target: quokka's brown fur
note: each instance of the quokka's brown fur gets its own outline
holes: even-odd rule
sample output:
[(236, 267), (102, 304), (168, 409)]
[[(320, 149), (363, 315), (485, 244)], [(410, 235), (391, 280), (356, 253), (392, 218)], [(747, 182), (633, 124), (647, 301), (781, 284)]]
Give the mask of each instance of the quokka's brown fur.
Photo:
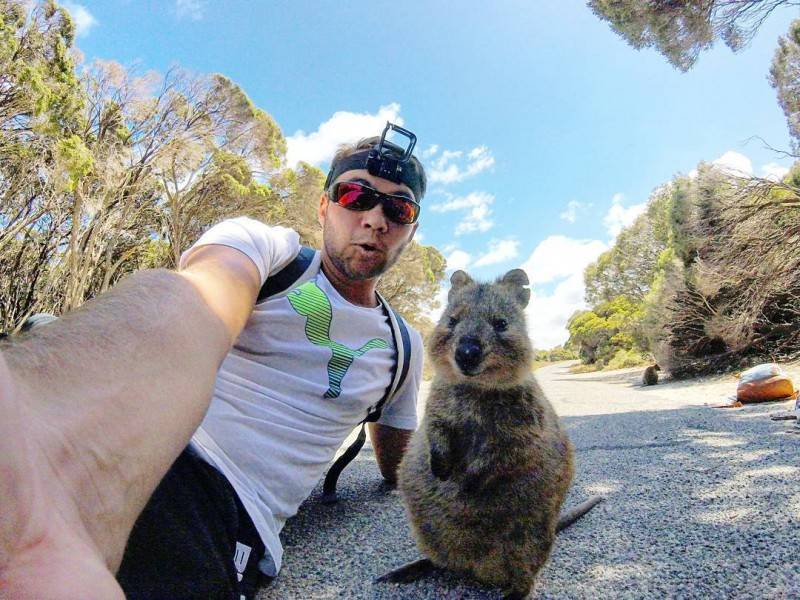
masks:
[(517, 268), (492, 284), (475, 283), (463, 270), (453, 273), (447, 307), (429, 341), (429, 356), (436, 371), (425, 413), (399, 468), (399, 490), (407, 508), (417, 545), (434, 566), (470, 574), (483, 583), (501, 587), (509, 598), (524, 598), (532, 588), (537, 574), (548, 558), (556, 535), (559, 512), (573, 477), (573, 450), (555, 412), (531, 374), (532, 349), (523, 313), (530, 297), (527, 274)]
[(658, 364), (654, 364), (647, 367), (643, 374), (643, 385), (653, 385), (657, 384), (659, 376), (658, 375), (658, 371), (660, 371), (660, 367)]

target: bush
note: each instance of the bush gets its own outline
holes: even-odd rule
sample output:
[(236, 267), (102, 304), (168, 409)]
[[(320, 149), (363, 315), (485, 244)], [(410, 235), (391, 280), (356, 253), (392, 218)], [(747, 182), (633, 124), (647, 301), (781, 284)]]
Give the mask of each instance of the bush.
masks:
[(609, 370), (613, 370), (634, 367), (649, 363), (648, 361), (640, 352), (633, 350), (619, 349), (609, 361), (606, 367)]

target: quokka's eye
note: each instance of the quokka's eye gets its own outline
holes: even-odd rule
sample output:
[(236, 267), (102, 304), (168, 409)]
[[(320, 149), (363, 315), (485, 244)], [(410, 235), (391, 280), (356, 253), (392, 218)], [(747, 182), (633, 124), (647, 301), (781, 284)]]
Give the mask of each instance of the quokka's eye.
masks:
[(450, 317), (447, 324), (448, 328), (452, 329), (453, 328), (457, 325), (458, 321), (458, 319), (454, 317)]
[(493, 319), (492, 323), (493, 327), (496, 332), (502, 332), (507, 330), (508, 324), (507, 320), (502, 318)]

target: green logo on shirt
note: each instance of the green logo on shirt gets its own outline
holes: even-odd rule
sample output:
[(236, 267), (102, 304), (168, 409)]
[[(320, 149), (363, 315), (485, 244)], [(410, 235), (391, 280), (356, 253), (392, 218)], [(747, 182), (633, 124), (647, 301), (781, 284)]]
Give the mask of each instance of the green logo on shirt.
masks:
[(333, 352), (327, 367), (329, 386), (323, 397), (330, 398), (337, 398), (341, 392), (341, 381), (356, 357), (360, 357), (368, 351), (375, 348), (388, 348), (387, 342), (379, 338), (373, 338), (356, 351), (330, 339), (330, 329), (332, 321), (332, 309), (330, 301), (326, 294), (318, 287), (314, 281), (309, 281), (290, 292), (286, 297), (295, 311), (306, 318), (305, 332), (307, 337), (313, 344), (330, 348)]

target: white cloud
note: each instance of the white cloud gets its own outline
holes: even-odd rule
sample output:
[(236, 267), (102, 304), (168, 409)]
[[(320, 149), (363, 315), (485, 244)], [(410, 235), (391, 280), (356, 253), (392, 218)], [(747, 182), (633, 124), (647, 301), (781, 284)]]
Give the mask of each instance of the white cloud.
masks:
[(423, 159), (428, 159), (435, 155), (439, 151), (439, 146), (435, 144), (431, 144), (427, 149), (423, 151), (421, 155)]
[(584, 287), (582, 271), (573, 274), (558, 285), (551, 295), (542, 295), (533, 290), (530, 303), (526, 309), (526, 316), (529, 334), (536, 348), (541, 349), (547, 349), (564, 343), (569, 336), (566, 326), (569, 319), (575, 311), (584, 309), (588, 306), (584, 302)]
[(518, 251), (519, 241), (512, 239), (506, 239), (504, 240), (493, 240), (489, 242), (489, 249), (486, 253), (482, 255), (474, 262), (473, 267), (478, 267), (501, 263), (512, 259), (518, 257)]
[[(531, 301), (526, 309), (529, 332), (537, 348), (549, 348), (564, 342), (568, 336), (566, 325), (569, 318), (576, 310), (585, 309), (583, 274), (585, 267), (596, 259), (608, 246), (599, 240), (579, 240), (558, 236), (551, 236), (540, 243), (522, 267), (527, 273), (533, 284), (552, 282), (558, 283), (551, 294), (543, 294), (532, 288)], [(447, 249), (447, 270), (450, 274), (454, 270), (480, 266), (495, 263), (494, 257), (505, 255), (503, 260), (515, 258), (517, 254), (517, 243), (512, 240), (496, 240), (490, 243), (490, 251), (474, 260), (471, 255), (450, 245)], [(448, 286), (444, 286), (437, 297), (441, 307), (428, 313), (431, 319), (437, 322), (446, 303)]]
[(461, 269), (466, 269), (471, 263), (472, 259), (470, 254), (461, 250), (453, 250), (446, 258), (447, 267), (446, 268), (447, 271), (453, 271)]
[(447, 193), (448, 201), (438, 203), (430, 206), (430, 210), (437, 212), (448, 212), (470, 208), (486, 204), (491, 204), (494, 199), (490, 194), (483, 192), (473, 192), (465, 196), (456, 197)]
[(380, 135), (387, 121), (403, 126), (403, 120), (399, 115), (401, 106), (397, 103), (391, 103), (379, 108), (376, 114), (337, 111), (315, 131), (307, 134), (303, 131), (298, 131), (287, 139), (287, 164), (292, 168), (301, 160), (317, 166), (330, 162), (340, 144), (357, 142), (361, 138)]
[(612, 199), (612, 204), (604, 218), (603, 222), (610, 236), (614, 238), (626, 227), (632, 224), (638, 216), (644, 213), (647, 207), (647, 203), (636, 204), (626, 208), (622, 204), (624, 196), (618, 192)]
[(440, 213), (458, 211), (467, 211), (455, 228), (455, 234), (460, 235), (473, 232), (485, 232), (493, 227), (495, 222), (491, 219), (492, 211), (490, 207), (495, 199), (493, 195), (485, 192), (473, 192), (464, 196), (456, 197), (449, 194), (447, 201), (431, 205), (430, 210)]
[(598, 240), (580, 240), (559, 236), (551, 236), (541, 242), (522, 266), (533, 284), (553, 282), (557, 283), (551, 294), (542, 294), (533, 287), (531, 301), (526, 310), (529, 332), (537, 348), (550, 348), (566, 341), (568, 334), (566, 327), (569, 317), (577, 310), (586, 308), (584, 300), (585, 291), (583, 277), (584, 269), (608, 248), (605, 244)]
[(71, 15), (75, 28), (75, 32), (78, 37), (85, 37), (98, 22), (85, 6), (70, 2), (64, 2), (63, 5)]
[(577, 273), (582, 273), (586, 266), (592, 262), (603, 252), (607, 249), (607, 245), (598, 240), (577, 240), (558, 235), (551, 236), (540, 242), (522, 268), (526, 271), (532, 283), (545, 283), (565, 278)]
[(195, 21), (201, 20), (203, 18), (205, 10), (205, 2), (202, 0), (175, 0), (175, 12), (178, 17), (182, 19), (185, 18)]
[(711, 163), (723, 171), (739, 177), (752, 175), (753, 169), (751, 160), (747, 157), (735, 151), (728, 151)]
[(779, 181), (788, 174), (790, 168), (774, 163), (769, 163), (762, 166), (761, 169), (762, 177), (775, 181)]
[(493, 211), (489, 208), (489, 204), (484, 204), (473, 207), (462, 219), (457, 225), (455, 231), (455, 235), (459, 236), (467, 233), (480, 232), (486, 232), (494, 226), (494, 221), (490, 218)]
[(574, 200), (570, 200), (568, 204), (566, 210), (559, 215), (561, 219), (566, 221), (571, 224), (576, 222), (578, 215), (578, 211), (591, 206), (591, 204), (585, 204)]
[[(735, 151), (728, 151), (710, 163), (723, 172), (738, 177), (750, 177), (755, 173), (751, 159), (746, 156)], [(760, 171), (761, 177), (775, 181), (779, 181), (789, 172), (789, 168), (774, 162), (770, 162), (761, 166)], [(691, 170), (687, 175), (691, 178), (695, 178), (699, 175), (696, 168)]]
[[(474, 148), (466, 154), (462, 151), (443, 150), (440, 155), (426, 167), (429, 182), (447, 184), (459, 182), (487, 170), (495, 164), (495, 160), (486, 146), (479, 146)], [(423, 152), (424, 158), (429, 158), (438, 153), (438, 146), (432, 146), (424, 152), (431, 152), (427, 157)]]

